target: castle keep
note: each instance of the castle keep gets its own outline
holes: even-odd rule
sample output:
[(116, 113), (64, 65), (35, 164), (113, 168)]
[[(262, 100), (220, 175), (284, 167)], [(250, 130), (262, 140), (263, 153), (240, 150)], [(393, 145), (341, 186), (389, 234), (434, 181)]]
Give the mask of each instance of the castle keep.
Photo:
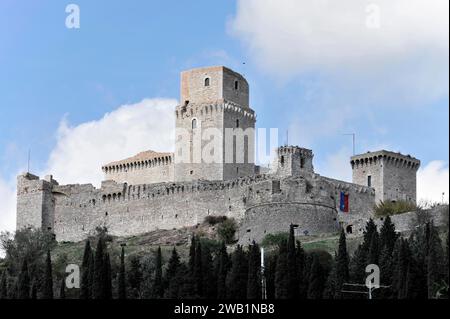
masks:
[[(255, 165), (254, 147), (256, 115), (249, 105), (249, 85), (243, 76), (227, 68), (221, 66), (194, 69), (181, 73), (180, 104), (174, 109), (177, 130), (175, 153), (145, 151), (126, 159), (107, 164), (102, 167), (105, 179), (99, 189), (90, 184), (60, 185), (51, 175), (42, 179), (29, 173), (18, 176), (17, 192), (17, 228), (30, 227), (43, 228), (54, 232), (58, 241), (78, 241), (84, 239), (99, 226), (106, 226), (112, 235), (123, 236), (135, 235), (159, 229), (170, 229), (196, 225), (209, 216), (225, 216), (236, 219), (240, 227), (238, 235), (239, 242), (260, 241), (266, 234), (286, 231), (291, 223), (298, 225), (297, 233), (307, 235), (334, 233), (344, 226), (351, 232), (351, 226), (372, 216), (374, 206), (378, 201), (401, 200), (416, 202), (416, 172), (421, 162), (412, 157), (382, 150), (353, 156), (350, 161), (353, 171), (353, 184), (321, 176), (314, 171), (312, 151), (298, 146), (283, 146), (278, 148), (270, 170), (266, 171)], [(204, 139), (210, 132), (217, 132), (213, 139)], [(206, 161), (202, 155), (212, 157), (215, 161)]]

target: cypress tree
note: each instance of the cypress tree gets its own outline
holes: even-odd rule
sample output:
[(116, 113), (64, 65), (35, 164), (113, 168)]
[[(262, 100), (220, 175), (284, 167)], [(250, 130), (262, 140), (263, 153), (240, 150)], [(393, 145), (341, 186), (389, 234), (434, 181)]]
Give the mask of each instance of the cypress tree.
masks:
[(45, 274), (43, 286), (42, 297), (44, 299), (53, 299), (53, 285), (52, 268), (51, 257), (49, 249), (47, 252), (46, 263)]
[(213, 270), (213, 263), (211, 254), (210, 250), (207, 246), (203, 246), (202, 253), (202, 266), (203, 278), (202, 276), (203, 282), (203, 298), (214, 299), (217, 297), (217, 278)]
[(216, 259), (217, 286), (217, 299), (226, 299), (227, 295), (226, 290), (226, 279), (229, 268), (230, 263), (228, 254), (226, 246), (224, 242), (222, 242), (219, 252), (218, 256)]
[(4, 270), (0, 278), (0, 299), (7, 299), (8, 295), (8, 290), (7, 283), (8, 279), (7, 276), (7, 272), (8, 271)]
[(65, 282), (64, 277), (61, 281), (60, 286), (59, 299), (66, 299), (65, 288)]
[(426, 225), (429, 229), (429, 236), (427, 266), (427, 276), (428, 298), (436, 298), (436, 294), (445, 279), (445, 273), (443, 269), (444, 263), (444, 254), (440, 238), (436, 228), (431, 224)]
[(112, 279), (111, 266), (110, 257), (108, 252), (106, 252), (104, 258), (104, 268), (105, 266), (104, 275), (104, 293), (105, 299), (112, 299)]
[(271, 300), (275, 299), (275, 278), (278, 255), (276, 254), (271, 254), (270, 256), (269, 254), (267, 265), (264, 271), (264, 275), (266, 280), (266, 289), (267, 299)]
[[(133, 255), (129, 257), (130, 263), (130, 268), (127, 275), (128, 283), (129, 289), (130, 287), (129, 295), (132, 298), (139, 298), (141, 289), (141, 284), (143, 281), (143, 274), (141, 262), (138, 256), (134, 255)], [(148, 298), (150, 297), (149, 295)]]
[(239, 244), (236, 249), (232, 255), (232, 265), (229, 273), (227, 277), (227, 295), (228, 299), (245, 299), (247, 291), (248, 271), (248, 262), (245, 254), (242, 248)]
[(195, 283), (195, 293), (198, 298), (204, 297), (203, 296), (203, 275), (202, 254), (202, 246), (200, 241), (197, 241), (195, 250), (194, 265), (194, 271), (193, 276)]
[[(393, 271), (392, 266), (393, 268), (392, 257), (392, 253), (389, 253), (389, 249), (390, 248), (385, 245), (381, 252), (380, 259), (379, 257), (380, 263), (380, 284), (384, 286), (390, 286), (392, 282)], [(379, 293), (380, 298), (385, 299), (389, 298), (391, 295), (391, 289), (382, 289)]]
[(28, 270), (28, 264), (26, 259), (24, 259), (22, 265), (21, 270), (18, 277), (17, 290), (17, 298), (20, 299), (29, 299), (30, 297), (30, 280)]
[(288, 293), (288, 299), (297, 299), (299, 295), (299, 283), (297, 263), (296, 248), (295, 236), (294, 231), (294, 225), (291, 224), (287, 246), (287, 259), (288, 279), (288, 283), (287, 289), (288, 287), (287, 295)]
[(161, 247), (158, 247), (156, 254), (155, 265), (155, 273), (152, 291), (152, 297), (156, 299), (162, 298), (164, 294), (164, 291), (162, 277), (162, 256)]
[(337, 255), (335, 255), (330, 272), (329, 271), (328, 277), (326, 281), (323, 296), (324, 299), (330, 299), (341, 298), (343, 297), (341, 291), (337, 289), (337, 285), (336, 264)]
[(254, 242), (249, 246), (248, 271), (247, 295), (247, 299), (261, 299), (262, 295), (261, 286), (261, 255), (259, 246)]
[(404, 297), (408, 299), (420, 299), (424, 297), (424, 295), (421, 290), (422, 290), (422, 288), (420, 282), (420, 269), (419, 269), (417, 261), (413, 258), (411, 257), (408, 264), (408, 268), (405, 281), (406, 281), (406, 292)]
[(307, 297), (308, 280), (307, 277), (306, 260), (305, 253), (304, 249), (303, 249), (300, 241), (297, 241), (296, 250), (297, 269), (298, 281), (298, 297), (301, 299), (306, 299)]
[(125, 261), (125, 253), (124, 246), (122, 246), (121, 252), (120, 263), (120, 267), (118, 279), (118, 298), (121, 299), (126, 299), (126, 280)]
[(340, 299), (341, 295), (341, 291), (343, 284), (349, 280), (349, 257), (347, 252), (346, 237), (344, 230), (342, 228), (339, 242), (338, 253), (335, 259), (335, 293), (336, 291), (335, 297)]
[(34, 280), (31, 286), (31, 296), (30, 298), (34, 300), (38, 299), (37, 298), (37, 284), (35, 280)]
[(379, 261), (379, 236), (377, 232), (376, 231), (372, 233), (372, 237), (370, 243), (369, 250), (367, 256), (367, 264), (374, 264), (378, 265)]
[(382, 226), (380, 230), (380, 234), (379, 247), (380, 251), (382, 252), (385, 247), (387, 249), (387, 253), (392, 254), (392, 252), (394, 248), (395, 243), (398, 237), (398, 234), (396, 233), (395, 226), (392, 222), (390, 216), (386, 216)]
[(325, 282), (324, 274), (324, 270), (320, 262), (319, 257), (315, 254), (313, 254), (311, 267), (310, 274), (308, 290), (308, 299), (321, 299), (323, 295), (324, 288)]
[(289, 299), (289, 281), (290, 277), (289, 276), (287, 246), (287, 244), (284, 240), (280, 245), (279, 250), (276, 267), (275, 276), (275, 299)]
[(105, 246), (104, 242), (103, 237), (100, 237), (97, 244), (97, 248), (95, 253), (94, 268), (92, 295), (93, 299), (106, 299), (105, 289), (106, 277), (106, 270), (107, 266), (105, 264)]
[(86, 240), (83, 257), (82, 265), (81, 270), (80, 299), (87, 299), (91, 298), (92, 281), (91, 280), (93, 269), (90, 268), (91, 264), (92, 255), (92, 251), (89, 240)]
[(394, 291), (394, 296), (398, 299), (405, 299), (407, 295), (407, 274), (411, 255), (409, 247), (407, 240), (400, 238), (397, 242), (394, 249), (394, 260), (393, 271), (394, 271), (392, 287)]
[(365, 274), (366, 262), (366, 255), (362, 244), (360, 244), (357, 248), (353, 256), (351, 264), (351, 278), (353, 282), (361, 284), (365, 282), (365, 278), (366, 272)]
[(142, 264), (142, 282), (140, 285), (140, 291), (136, 292), (138, 298), (146, 299), (150, 299), (154, 298), (154, 292), (155, 266), (156, 258), (148, 256), (143, 259)]
[(179, 288), (180, 282), (178, 281), (178, 277), (180, 266), (180, 259), (175, 247), (174, 247), (172, 251), (171, 257), (169, 260), (168, 265), (164, 279), (165, 293), (165, 297), (171, 299), (175, 299), (179, 297)]
[(370, 218), (366, 225), (366, 227), (363, 236), (363, 247), (362, 247), (365, 253), (368, 254), (372, 240), (373, 235), (376, 231), (377, 233), (377, 227), (375, 223), (372, 218)]

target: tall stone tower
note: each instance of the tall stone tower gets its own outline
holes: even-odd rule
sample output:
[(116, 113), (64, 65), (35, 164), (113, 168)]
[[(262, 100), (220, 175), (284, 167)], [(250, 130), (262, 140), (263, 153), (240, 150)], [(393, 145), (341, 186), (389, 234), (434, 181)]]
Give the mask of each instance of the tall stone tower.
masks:
[(374, 152), (369, 152), (351, 157), (351, 162), (353, 174), (353, 183), (375, 188), (375, 199), (376, 203), (390, 201), (402, 200), (416, 203), (416, 174), (420, 164), (419, 160), (409, 155), (405, 155), (384, 150)]
[(249, 85), (243, 76), (223, 66), (217, 66), (189, 70), (181, 73), (181, 81), (180, 104), (176, 108), (176, 149), (174, 155), (175, 162), (174, 175), (175, 181), (186, 181), (202, 179), (207, 180), (225, 180), (254, 174), (254, 145), (255, 135), (254, 131), (256, 119), (255, 113), (249, 106)]

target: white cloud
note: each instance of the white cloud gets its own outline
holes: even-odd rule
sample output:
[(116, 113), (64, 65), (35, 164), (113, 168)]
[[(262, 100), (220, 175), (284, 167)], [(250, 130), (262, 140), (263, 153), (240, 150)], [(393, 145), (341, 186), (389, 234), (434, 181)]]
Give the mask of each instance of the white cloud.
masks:
[(336, 152), (337, 153), (330, 154), (325, 157), (324, 161), (320, 162), (316, 170), (320, 174), (323, 176), (345, 181), (351, 182), (352, 178), (352, 173), (350, 163), (350, 159), (351, 153), (350, 149), (343, 148)]
[(419, 169), (417, 176), (417, 194), (418, 202), (422, 201), (429, 202), (442, 202), (442, 193), (445, 193), (444, 197), (444, 201), (448, 203), (449, 199), (449, 169), (448, 165), (443, 161), (436, 160), (430, 162), (424, 167)]
[[(448, 64), (449, 4), (448, 0), (382, 0), (372, 1), (350, 0), (335, 1), (331, 0), (239, 0), (236, 15), (230, 23), (230, 31), (242, 40), (261, 67), (275, 75), (285, 78), (312, 71), (334, 77), (336, 82), (345, 85), (349, 80), (353, 87), (365, 87), (374, 97), (385, 94), (386, 89), (405, 99), (416, 98), (434, 99), (448, 94)], [(369, 28), (366, 23), (374, 14), (370, 4), (376, 5), (379, 9), (380, 28)]]
[(145, 99), (139, 103), (121, 106), (116, 110), (105, 115), (99, 120), (88, 122), (75, 126), (70, 126), (66, 119), (62, 119), (57, 136), (57, 143), (50, 155), (47, 167), (43, 174), (52, 174), (57, 181), (63, 184), (72, 183), (92, 183), (98, 186), (103, 177), (101, 166), (109, 162), (132, 156), (142, 151), (151, 149), (157, 151), (172, 151), (174, 143), (174, 112), (177, 101), (173, 99)]
[(0, 178), (0, 231), (11, 231), (15, 230), (16, 216), (16, 193), (15, 189), (13, 182), (8, 182)]

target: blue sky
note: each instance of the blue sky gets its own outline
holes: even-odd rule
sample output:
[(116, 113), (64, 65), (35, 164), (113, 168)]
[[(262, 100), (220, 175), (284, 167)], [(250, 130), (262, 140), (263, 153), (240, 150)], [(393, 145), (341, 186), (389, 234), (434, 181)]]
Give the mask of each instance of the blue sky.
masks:
[[(252, 106), (258, 114), (258, 127), (278, 127), (283, 142), (285, 131), (289, 130), (290, 142), (314, 149), (316, 169), (322, 174), (348, 179), (351, 173), (347, 158), (351, 155), (351, 138), (342, 134), (352, 132), (357, 133), (357, 152), (384, 148), (412, 155), (422, 160), (422, 189), (430, 189), (424, 196), (439, 198), (441, 189), (448, 194), (448, 112), (448, 9), (447, 1), (399, 0), (397, 8), (385, 0), (378, 1), (381, 14), (380, 25), (373, 29), (364, 24), (371, 12), (357, 0), (343, 0), (339, 6), (332, 2), (323, 1), (319, 10), (306, 1), (283, 0), (213, 1), (71, 1), (80, 7), (80, 29), (68, 29), (65, 25), (67, 1), (45, 1), (1, 0), (0, 5), (0, 196), (2, 211), (11, 211), (15, 175), (26, 168), (28, 148), (32, 153), (32, 172), (65, 174), (58, 167), (67, 166), (71, 176), (54, 176), (73, 183), (77, 177), (84, 182), (87, 173), (77, 166), (81, 162), (100, 164), (86, 159), (101, 149), (94, 142), (106, 144), (93, 130), (89, 131), (84, 124), (101, 125), (108, 132), (107, 121), (133, 112), (140, 107), (152, 107), (157, 97), (171, 108), (179, 94), (179, 72), (188, 68), (210, 65), (226, 65), (243, 74), (250, 83)], [(163, 116), (149, 111), (147, 125), (141, 130), (125, 126), (114, 138), (127, 141), (127, 130), (140, 143), (122, 149), (127, 153), (141, 147), (153, 148), (158, 138), (152, 129)], [(80, 156), (75, 148), (72, 154), (65, 148), (68, 141), (88, 153)], [(116, 113), (122, 105), (138, 105), (123, 111), (128, 113)], [(125, 154), (113, 152), (107, 156), (120, 158)], [(151, 99), (145, 106), (139, 103), (145, 99)], [(0, 227), (7, 228), (11, 223), (4, 222)], [(86, 151), (82, 142), (90, 143)]]

